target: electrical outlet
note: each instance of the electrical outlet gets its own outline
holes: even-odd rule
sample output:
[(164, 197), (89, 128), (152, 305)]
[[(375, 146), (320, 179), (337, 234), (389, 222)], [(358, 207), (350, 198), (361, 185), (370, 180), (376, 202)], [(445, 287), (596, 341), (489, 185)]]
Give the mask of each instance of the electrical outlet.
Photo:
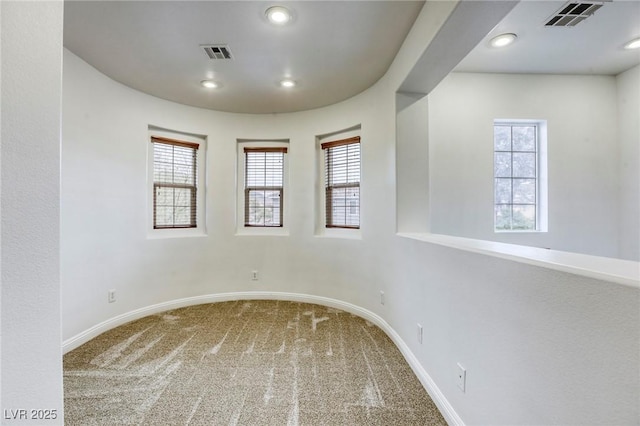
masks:
[(108, 292), (108, 302), (110, 303), (114, 303), (116, 300), (116, 290), (114, 289), (110, 289)]
[(254, 281), (258, 281), (258, 272), (257, 270), (253, 270), (251, 273), (251, 279)]
[(383, 305), (385, 304), (385, 295), (384, 291), (380, 291), (380, 304)]
[(423, 336), (423, 329), (422, 325), (418, 323), (417, 326), (417, 339), (420, 344), (422, 344)]
[(457, 385), (459, 388), (463, 393), (465, 392), (466, 384), (466, 369), (459, 363), (457, 363)]

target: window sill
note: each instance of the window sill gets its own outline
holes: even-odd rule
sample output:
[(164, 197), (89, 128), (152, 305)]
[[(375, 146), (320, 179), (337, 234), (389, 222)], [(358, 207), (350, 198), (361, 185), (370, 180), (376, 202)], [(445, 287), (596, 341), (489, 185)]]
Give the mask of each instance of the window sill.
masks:
[(202, 229), (198, 228), (171, 228), (167, 229), (153, 229), (147, 232), (147, 239), (156, 239), (179, 238), (207, 237), (206, 232)]
[(348, 239), (361, 240), (362, 238), (361, 229), (334, 228), (323, 228), (316, 232), (315, 237), (324, 238), (337, 238)]
[(242, 228), (237, 229), (235, 236), (289, 236), (289, 231), (287, 228), (277, 227), (242, 227)]
[(610, 258), (524, 246), (518, 245), (437, 234), (419, 233), (398, 233), (397, 236), (487, 255), (541, 267), (565, 272), (604, 281), (616, 283), (635, 288), (640, 288), (640, 262)]
[(548, 231), (544, 230), (494, 230), (495, 235), (496, 234), (536, 234), (545, 233)]

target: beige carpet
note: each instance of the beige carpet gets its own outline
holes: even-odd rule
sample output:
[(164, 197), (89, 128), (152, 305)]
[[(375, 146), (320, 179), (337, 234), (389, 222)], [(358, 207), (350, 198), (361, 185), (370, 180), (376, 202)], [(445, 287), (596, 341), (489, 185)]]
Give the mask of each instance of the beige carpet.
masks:
[(193, 306), (143, 318), (108, 331), (64, 356), (65, 420), (68, 425), (122, 425), (127, 424), (188, 425), (442, 425), (446, 423), (398, 350), (382, 330), (361, 318), (339, 310), (318, 305), (278, 301), (238, 301)]

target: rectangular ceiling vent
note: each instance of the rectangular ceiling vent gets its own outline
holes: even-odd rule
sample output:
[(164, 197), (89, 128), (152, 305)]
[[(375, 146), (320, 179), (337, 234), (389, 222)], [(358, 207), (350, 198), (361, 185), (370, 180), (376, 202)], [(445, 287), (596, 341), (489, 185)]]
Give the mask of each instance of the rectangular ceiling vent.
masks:
[(222, 45), (201, 45), (208, 57), (213, 60), (225, 60), (232, 59), (232, 55), (227, 45)]
[(545, 24), (545, 26), (561, 27), (573, 27), (592, 15), (603, 5), (603, 1), (595, 2), (569, 2), (563, 6), (553, 15), (549, 18)]

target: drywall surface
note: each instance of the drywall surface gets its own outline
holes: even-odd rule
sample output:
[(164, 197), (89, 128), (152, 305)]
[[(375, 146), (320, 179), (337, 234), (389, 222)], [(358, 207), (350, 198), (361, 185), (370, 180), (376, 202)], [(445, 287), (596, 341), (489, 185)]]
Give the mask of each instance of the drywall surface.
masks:
[[(397, 113), (396, 124), (396, 194), (397, 228), (398, 232), (429, 232), (429, 172), (428, 113), (428, 98), (424, 97)], [(399, 93), (395, 102), (400, 105), (407, 96)]]
[(60, 115), (62, 59), (62, 27), (63, 3), (59, 1), (43, 2), (2, 2), (1, 41), (2, 58), (1, 79), (1, 219), (1, 287), (2, 291), (1, 350), (2, 424), (62, 424), (62, 363), (60, 321), (59, 241)]
[[(383, 93), (384, 83), (347, 102), (322, 110), (277, 116), (252, 116), (218, 113), (173, 104), (131, 90), (104, 77), (68, 51), (64, 53), (64, 77), (62, 176), (62, 263), (64, 339), (68, 339), (104, 321), (141, 308), (181, 298), (241, 291), (292, 292), (344, 300), (383, 316), (405, 341), (466, 423), (608, 423), (611, 419), (629, 422), (637, 417), (638, 384), (636, 378), (638, 346), (638, 290), (559, 272), (396, 237), (394, 207), (387, 194), (394, 194), (394, 98)], [(207, 235), (201, 238), (147, 238), (147, 128), (148, 124), (207, 136)], [(290, 224), (288, 236), (248, 236), (235, 234), (236, 139), (289, 139)], [(362, 234), (360, 239), (314, 237), (314, 187), (317, 177), (315, 136), (355, 126), (362, 125)], [(461, 362), (468, 370), (469, 390), (463, 395), (455, 386), (455, 362)], [(425, 326), (424, 345), (418, 345), (415, 338), (416, 322)], [(118, 301), (108, 304), (106, 292), (115, 287)], [(576, 401), (592, 401), (600, 388), (599, 401), (578, 406)], [(260, 271), (260, 281), (251, 281), (251, 270)], [(379, 291), (385, 291), (386, 305), (379, 304)]]
[[(613, 284), (473, 253), (407, 239), (398, 242), (391, 254), (397, 268), (393, 293), (387, 295), (390, 316), (387, 320), (407, 341), (427, 371), (465, 424), (474, 425), (557, 424), (636, 424), (639, 419), (638, 402), (640, 385), (640, 335), (639, 292), (637, 288)], [(466, 392), (461, 392), (456, 386), (457, 362), (466, 368)], [(416, 323), (424, 325), (423, 345), (419, 345), (414, 338)]]
[[(498, 241), (610, 257), (618, 256), (618, 236), (617, 219), (620, 209), (618, 201), (618, 159), (616, 78), (607, 76), (573, 76), (452, 73), (429, 96), (429, 135), (431, 231), (435, 233)], [(548, 128), (548, 233), (493, 233), (493, 119), (521, 119), (546, 120)]]
[(619, 190), (620, 204), (618, 225), (619, 223), (619, 256), (624, 259), (640, 260), (640, 106), (640, 65), (616, 76), (617, 85), (619, 140)]
[[(64, 76), (62, 171), (62, 262), (64, 334), (67, 338), (118, 314), (164, 301), (204, 294), (244, 290), (296, 291), (361, 303), (368, 298), (375, 301), (375, 293), (363, 299), (369, 285), (379, 285), (380, 277), (354, 269), (353, 262), (381, 262), (384, 257), (371, 242), (381, 238), (378, 230), (387, 228), (386, 238), (392, 238), (394, 208), (379, 208), (378, 193), (392, 194), (394, 182), (393, 153), (394, 128), (392, 122), (394, 104), (376, 102), (381, 88), (373, 88), (356, 98), (326, 109), (287, 115), (239, 115), (192, 108), (151, 97), (118, 84), (97, 72), (69, 51), (64, 52)], [(206, 180), (200, 186), (206, 193), (206, 236), (185, 238), (148, 238), (148, 125), (207, 137)], [(314, 236), (315, 183), (322, 173), (316, 166), (317, 156), (323, 155), (315, 142), (316, 136), (350, 128), (361, 124), (362, 152), (362, 206), (370, 206), (363, 216), (361, 238), (349, 239)], [(289, 140), (288, 171), (288, 235), (236, 235), (237, 144), (238, 140)], [(115, 289), (117, 302), (107, 303), (108, 289)], [(259, 281), (250, 279), (253, 269), (259, 272)]]
[[(352, 99), (323, 109), (283, 115), (249, 115), (221, 113), (174, 104), (132, 90), (105, 77), (70, 52), (64, 52), (61, 224), (61, 267), (63, 335), (67, 341), (100, 324), (146, 308), (180, 300), (240, 292), (291, 293), (334, 299), (357, 306), (385, 319), (411, 349), (464, 424), (626, 424), (638, 422), (638, 289), (396, 236), (396, 173), (409, 153), (396, 159), (395, 91), (430, 39), (418, 42), (429, 22), (425, 11), (445, 7), (437, 2), (426, 7), (389, 73), (373, 87)], [(148, 238), (148, 126), (207, 136), (206, 165), (206, 235), (196, 237)], [(237, 145), (237, 140), (289, 139), (288, 235), (236, 235)], [(357, 237), (315, 236), (319, 150), (315, 137), (360, 126), (362, 156), (361, 231)], [(411, 129), (412, 113), (428, 110), (419, 101), (406, 110), (404, 136), (410, 145), (425, 134), (425, 128)], [(467, 393), (461, 393), (455, 385), (455, 367), (458, 361), (468, 369)], [(416, 342), (416, 322), (424, 325), (424, 344)], [(108, 289), (116, 289), (116, 303), (108, 303)], [(251, 280), (252, 270), (259, 270), (259, 281)], [(380, 291), (385, 291), (385, 305), (380, 304)]]
[[(2, 267), (2, 222), (0, 219), (0, 379), (1, 381), (2, 369), (2, 352), (1, 348), (2, 336), (2, 294), (1, 287), (2, 279), (1, 275)], [(0, 166), (2, 159), (2, 119), (1, 108), (0, 111)], [(1, 40), (0, 43), (0, 96), (2, 93), (2, 53)], [(1, 219), (2, 205), (2, 178), (1, 167), (0, 169), (0, 217)], [(0, 1), (0, 36), (2, 33), (2, 4)], [(0, 383), (0, 406), (2, 399), (2, 387)]]

